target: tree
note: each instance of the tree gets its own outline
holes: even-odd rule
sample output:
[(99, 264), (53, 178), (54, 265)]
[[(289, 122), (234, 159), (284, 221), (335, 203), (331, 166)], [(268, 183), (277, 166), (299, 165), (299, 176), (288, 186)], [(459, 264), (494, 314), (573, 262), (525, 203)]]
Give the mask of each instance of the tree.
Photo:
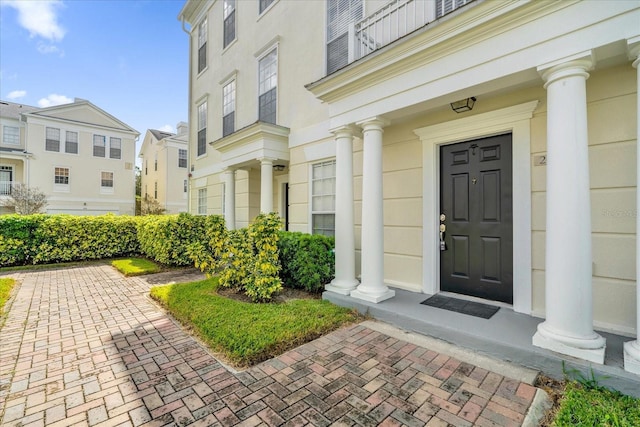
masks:
[(1, 205), (15, 211), (18, 214), (27, 215), (41, 212), (47, 204), (47, 196), (41, 191), (37, 187), (31, 188), (23, 184), (19, 183), (13, 185), (9, 197), (1, 202)]
[(141, 199), (141, 215), (160, 215), (165, 213), (166, 211), (156, 199), (152, 197), (146, 197)]

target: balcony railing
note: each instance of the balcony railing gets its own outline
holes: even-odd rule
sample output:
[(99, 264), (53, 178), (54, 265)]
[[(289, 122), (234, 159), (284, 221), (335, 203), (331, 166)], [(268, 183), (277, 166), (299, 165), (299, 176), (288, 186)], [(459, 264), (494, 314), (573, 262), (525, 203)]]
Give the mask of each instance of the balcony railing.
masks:
[(436, 0), (432, 1), (422, 0), (393, 0), (377, 11), (361, 20), (350, 25), (349, 32), (349, 63), (361, 58), (403, 37), (421, 27), (474, 0)]
[(17, 184), (17, 182), (9, 181), (0, 181), (0, 196), (5, 195), (11, 195), (13, 187)]

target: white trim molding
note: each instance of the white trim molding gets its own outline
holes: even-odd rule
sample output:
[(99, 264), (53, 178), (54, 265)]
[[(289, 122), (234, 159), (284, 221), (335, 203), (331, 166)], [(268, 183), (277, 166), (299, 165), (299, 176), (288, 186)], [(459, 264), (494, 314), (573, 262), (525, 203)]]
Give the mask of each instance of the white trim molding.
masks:
[(531, 314), (532, 290), (531, 267), (532, 263), (531, 234), (531, 150), (530, 121), (538, 104), (537, 100), (510, 107), (425, 127), (413, 130), (422, 142), (423, 152), (423, 293), (436, 294), (440, 287), (439, 248), (438, 230), (440, 209), (439, 202), (440, 175), (439, 152), (440, 146), (510, 132), (512, 136), (513, 164), (513, 270), (514, 294), (513, 309), (517, 312)]

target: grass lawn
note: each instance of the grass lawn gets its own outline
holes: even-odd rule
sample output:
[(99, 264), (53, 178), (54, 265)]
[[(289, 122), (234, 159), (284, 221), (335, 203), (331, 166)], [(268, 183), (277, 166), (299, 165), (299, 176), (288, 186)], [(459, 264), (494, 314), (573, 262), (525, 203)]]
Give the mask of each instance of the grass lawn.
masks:
[(4, 315), (4, 307), (10, 297), (12, 288), (14, 287), (16, 283), (14, 279), (8, 278), (0, 278), (0, 316)]
[(213, 278), (202, 281), (151, 288), (151, 296), (165, 306), (175, 318), (191, 329), (214, 351), (221, 354), (230, 363), (238, 367), (246, 367), (266, 360), (347, 324), (359, 321), (361, 317), (354, 312), (334, 305), (326, 301), (315, 299), (293, 299), (285, 302), (260, 304), (244, 302), (220, 296), (216, 293), (217, 279)]
[(553, 425), (560, 427), (571, 426), (631, 427), (640, 426), (640, 399), (638, 399), (599, 387), (594, 388), (584, 387), (576, 382), (569, 382), (554, 421)]
[(154, 262), (144, 258), (125, 258), (112, 261), (111, 264), (114, 267), (124, 275), (128, 277), (155, 273), (162, 271), (162, 267)]

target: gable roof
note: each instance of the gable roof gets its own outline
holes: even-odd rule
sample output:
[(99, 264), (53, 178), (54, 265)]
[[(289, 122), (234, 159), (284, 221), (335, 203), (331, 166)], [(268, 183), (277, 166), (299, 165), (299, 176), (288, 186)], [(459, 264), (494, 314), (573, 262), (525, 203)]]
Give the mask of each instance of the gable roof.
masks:
[(100, 108), (96, 106), (89, 101), (82, 99), (76, 98), (73, 103), (64, 104), (45, 108), (40, 108), (24, 114), (29, 117), (41, 117), (103, 127), (130, 133), (138, 136), (139, 132)]
[(158, 141), (159, 141), (165, 138), (175, 136), (175, 134), (174, 133), (166, 132), (158, 130), (153, 129), (149, 129), (149, 130)]

